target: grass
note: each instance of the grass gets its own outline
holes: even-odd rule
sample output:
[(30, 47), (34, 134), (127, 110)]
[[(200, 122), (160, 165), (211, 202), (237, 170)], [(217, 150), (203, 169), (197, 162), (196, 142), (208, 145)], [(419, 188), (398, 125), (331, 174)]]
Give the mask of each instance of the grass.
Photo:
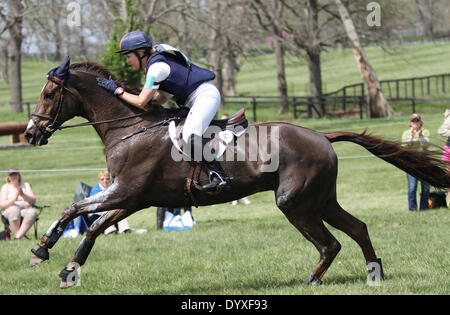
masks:
[[(192, 209), (195, 219), (198, 223), (192, 230), (177, 232), (155, 231), (155, 208), (142, 210), (128, 219), (131, 227), (148, 229), (148, 234), (100, 236), (87, 262), (81, 269), (81, 285), (65, 291), (59, 289), (58, 273), (69, 261), (82, 238), (61, 239), (50, 252), (51, 259), (34, 268), (28, 268), (31, 247), (36, 243), (35, 239), (0, 243), (1, 294), (225, 294), (276, 295), (307, 294), (450, 294), (450, 286), (448, 282), (450, 266), (448, 226), (450, 222), (450, 209), (441, 209), (411, 214), (407, 209), (406, 180), (403, 172), (377, 158), (344, 158), (368, 155), (367, 151), (351, 143), (335, 143), (334, 147), (340, 158), (338, 182), (338, 199), (344, 208), (367, 224), (375, 250), (383, 260), (386, 278), (378, 288), (366, 285), (366, 269), (364, 259), (358, 245), (342, 232), (329, 228), (342, 245), (342, 250), (325, 276), (323, 286), (311, 288), (300, 285), (314, 269), (319, 257), (315, 248), (293, 227), (276, 207), (273, 192), (258, 193), (250, 197), (251, 202), (249, 206), (224, 204)], [(25, 170), (106, 168), (103, 149), (92, 127), (57, 132), (46, 147), (7, 149), (0, 150), (0, 169), (4, 170), (13, 165), (23, 170), (23, 179), (31, 182), (40, 204), (51, 204), (42, 212), (39, 224), (40, 236), (71, 202), (78, 181), (95, 184), (97, 171), (58, 172), (25, 172)], [(388, 120), (375, 120), (371, 121), (315, 120), (303, 122), (304, 126), (323, 131), (332, 130), (362, 131), (366, 126), (374, 134), (390, 138), (398, 138), (405, 127), (405, 116)], [(424, 114), (425, 126), (430, 129), (433, 141), (441, 145), (443, 141), (436, 131), (443, 117)]]

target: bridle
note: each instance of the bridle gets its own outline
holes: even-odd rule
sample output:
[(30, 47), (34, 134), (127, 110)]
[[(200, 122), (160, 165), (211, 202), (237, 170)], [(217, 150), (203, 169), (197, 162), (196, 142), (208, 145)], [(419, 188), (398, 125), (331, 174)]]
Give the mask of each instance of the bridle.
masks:
[[(57, 121), (61, 112), (63, 102), (64, 98), (64, 91), (66, 90), (72, 93), (71, 91), (64, 86), (65, 80), (62, 80), (60, 83), (55, 80), (51, 78), (47, 78), (56, 84), (60, 85), (60, 90), (56, 113), (53, 117), (49, 115), (35, 113), (31, 114), (31, 120), (37, 127), (45, 137), (49, 137), (57, 130), (61, 128), (61, 125)], [(33, 116), (47, 120), (51, 122), (46, 126), (38, 125), (36, 121), (34, 120)]]
[[(68, 91), (69, 93), (74, 94), (74, 93), (64, 86), (65, 80), (59, 82), (51, 78), (47, 79), (51, 81), (60, 86), (60, 90), (58, 102), (55, 116), (53, 117), (49, 115), (35, 113), (31, 114), (31, 120), (34, 124), (40, 131), (44, 137), (48, 138), (57, 130), (62, 130), (62, 129), (78, 127), (95, 125), (107, 123), (120, 121), (138, 117), (143, 116), (150, 112), (146, 111), (137, 114), (119, 118), (94, 122), (86, 122), (78, 124), (65, 126), (61, 126), (57, 121), (60, 115), (64, 99), (64, 91)], [(154, 127), (167, 124), (173, 120), (179, 120), (179, 117), (175, 117), (156, 123), (150, 126), (144, 127), (137, 132), (138, 133), (145, 131)], [(38, 125), (37, 121), (32, 116), (51, 121), (47, 126)]]

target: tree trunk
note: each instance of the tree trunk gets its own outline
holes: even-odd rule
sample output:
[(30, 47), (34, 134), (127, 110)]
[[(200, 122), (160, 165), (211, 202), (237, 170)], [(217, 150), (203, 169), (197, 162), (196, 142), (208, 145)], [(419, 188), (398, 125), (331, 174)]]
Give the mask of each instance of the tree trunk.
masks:
[(58, 61), (62, 60), (62, 38), (60, 26), (59, 22), (60, 20), (61, 7), (54, 1), (52, 1), (52, 17), (54, 30), (55, 38), (55, 44), (56, 48), (55, 53), (55, 60)]
[(235, 79), (236, 61), (234, 57), (230, 55), (226, 55), (225, 58), (223, 68), (223, 91), (224, 95), (230, 96), (234, 96), (237, 95), (235, 88)]
[(2, 77), (5, 84), (9, 84), (9, 72), (8, 68), (9, 62), (9, 58), (8, 49), (7, 44), (8, 46), (8, 41), (5, 41), (4, 44), (2, 40), (2, 43), (0, 47), (0, 56), (2, 71), (1, 69), (2, 75)]
[(10, 54), (11, 76), (11, 103), (13, 112), (22, 112), (22, 98), (21, 75), (21, 55), (22, 33), (22, 21), (23, 7), (22, 2), (18, 1), (11, 0), (7, 3), (12, 16), (17, 17), (15, 23), (11, 26), (9, 30), (10, 34)]
[(324, 105), (321, 98), (322, 96), (322, 88), (321, 69), (320, 48), (314, 49), (306, 49), (306, 59), (308, 66), (309, 71), (310, 91), (311, 95), (313, 98), (312, 103), (314, 108), (313, 113), (313, 117), (321, 117), (325, 114), (325, 110)]
[(318, 38), (319, 34), (319, 8), (317, 0), (309, 0), (307, 9), (308, 11), (308, 29), (309, 45), (306, 49), (306, 59), (309, 71), (310, 87), (311, 96), (313, 97), (313, 117), (322, 117), (325, 113), (325, 108), (321, 98), (322, 96), (321, 62), (320, 56), (321, 52), (321, 48), (317, 43), (319, 42)]
[[(212, 69), (216, 76), (215, 80), (215, 84), (219, 91), (222, 96), (223, 94), (223, 88), (222, 65), (222, 61), (220, 39), (220, 30), (215, 28), (211, 28), (210, 38), (209, 43), (210, 41), (209, 54), (209, 63)], [(219, 21), (220, 21), (220, 2), (216, 2), (216, 6), (212, 11), (213, 19)], [(221, 106), (224, 106), (223, 98)], [(220, 26), (219, 22), (217, 25)]]
[(351, 41), (356, 62), (365, 84), (368, 94), (368, 99), (369, 113), (370, 117), (388, 117), (393, 115), (393, 110), (389, 105), (385, 97), (375, 72), (371, 66), (366, 56), (360, 43), (359, 38), (351, 18), (346, 8), (342, 3), (341, 0), (335, 0), (348, 37)]
[(285, 72), (284, 53), (284, 49), (280, 40), (276, 40), (274, 44), (275, 44), (275, 50), (277, 69), (277, 75), (278, 89), (280, 97), (280, 102), (279, 106), (278, 115), (280, 115), (289, 111), (288, 101), (288, 97), (287, 82)]

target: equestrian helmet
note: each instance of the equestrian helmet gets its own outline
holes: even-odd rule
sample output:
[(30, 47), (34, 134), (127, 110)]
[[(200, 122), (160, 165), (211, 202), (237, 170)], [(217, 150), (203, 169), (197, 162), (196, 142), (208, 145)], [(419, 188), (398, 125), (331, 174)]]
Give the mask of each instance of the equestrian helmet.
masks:
[(152, 47), (152, 43), (148, 36), (144, 33), (140, 31), (133, 31), (123, 36), (121, 40), (119, 48), (120, 50), (115, 52), (118, 53), (123, 54), (127, 54), (133, 51), (135, 51), (139, 49), (151, 48)]

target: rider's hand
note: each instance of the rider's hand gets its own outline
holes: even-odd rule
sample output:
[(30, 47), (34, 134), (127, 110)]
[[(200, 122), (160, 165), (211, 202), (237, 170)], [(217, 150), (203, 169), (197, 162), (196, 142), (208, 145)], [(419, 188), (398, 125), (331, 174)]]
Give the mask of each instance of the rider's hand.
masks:
[(118, 87), (117, 85), (111, 77), (110, 75), (109, 79), (102, 78), (98, 77), (96, 79), (97, 81), (99, 86), (103, 87), (105, 89), (109, 92), (114, 94), (115, 92)]

